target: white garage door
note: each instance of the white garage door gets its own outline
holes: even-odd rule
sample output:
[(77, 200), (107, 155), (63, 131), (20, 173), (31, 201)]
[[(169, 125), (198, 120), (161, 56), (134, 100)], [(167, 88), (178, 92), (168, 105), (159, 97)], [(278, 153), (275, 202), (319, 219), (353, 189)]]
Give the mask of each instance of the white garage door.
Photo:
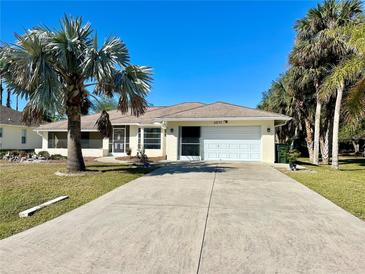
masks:
[(203, 152), (204, 160), (219, 160), (242, 161), (260, 161), (261, 157), (260, 153), (261, 141), (261, 128), (258, 126), (246, 126), (244, 127), (202, 127), (202, 132)]

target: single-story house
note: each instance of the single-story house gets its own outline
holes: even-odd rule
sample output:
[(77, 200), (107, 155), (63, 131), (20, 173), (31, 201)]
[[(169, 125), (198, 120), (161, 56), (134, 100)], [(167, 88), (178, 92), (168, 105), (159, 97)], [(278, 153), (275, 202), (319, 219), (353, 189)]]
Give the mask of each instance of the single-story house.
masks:
[[(136, 155), (138, 150), (143, 148), (148, 157), (162, 157), (168, 160), (222, 160), (245, 161), (259, 161), (273, 163), (275, 158), (275, 127), (282, 125), (291, 118), (288, 116), (221, 102), (206, 104), (195, 102), (190, 102), (169, 106), (149, 107), (144, 114), (138, 117), (128, 114), (121, 114), (118, 110), (108, 111), (113, 128), (111, 138), (103, 138), (96, 128), (95, 123), (100, 114), (87, 115), (81, 118), (83, 156), (98, 157), (110, 155), (123, 156), (130, 150), (132, 155)], [(67, 120), (42, 125), (35, 130), (41, 135), (43, 139), (41, 150), (45, 150), (52, 154), (58, 154), (67, 155)]]
[(40, 147), (42, 143), (42, 139), (34, 130), (38, 125), (25, 126), (21, 121), (22, 117), (22, 113), (7, 107), (0, 105), (0, 151), (13, 150), (32, 150)]

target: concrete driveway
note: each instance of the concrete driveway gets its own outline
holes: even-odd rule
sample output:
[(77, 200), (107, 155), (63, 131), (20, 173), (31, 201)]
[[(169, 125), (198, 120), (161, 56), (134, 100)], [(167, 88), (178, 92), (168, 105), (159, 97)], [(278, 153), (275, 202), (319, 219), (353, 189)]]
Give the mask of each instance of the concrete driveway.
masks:
[(199, 163), (165, 167), (125, 185), (81, 207), (51, 221), (24, 232), (0, 241), (0, 273), (6, 273), (285, 273), (365, 273), (365, 223), (298, 183), (270, 167), (262, 164), (215, 164)]

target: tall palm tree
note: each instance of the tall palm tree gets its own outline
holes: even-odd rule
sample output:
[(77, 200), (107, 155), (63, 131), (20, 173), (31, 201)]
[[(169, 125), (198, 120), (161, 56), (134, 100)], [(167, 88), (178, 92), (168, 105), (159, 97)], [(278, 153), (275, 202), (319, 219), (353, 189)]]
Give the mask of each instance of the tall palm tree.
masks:
[[(2, 45), (0, 49), (0, 56), (5, 64), (1, 69), (1, 75), (17, 95), (25, 98), (28, 102), (24, 111), (25, 121), (31, 121), (43, 116), (45, 112), (65, 113), (68, 120), (68, 156), (67, 165), (69, 172), (81, 171), (85, 170), (80, 141), (81, 137), (81, 119), (82, 107), (92, 94), (109, 96), (116, 95), (120, 97), (118, 108), (124, 113), (130, 110), (133, 115), (141, 115), (147, 107), (146, 96), (150, 90), (151, 76), (151, 68), (143, 66), (131, 65), (127, 47), (119, 38), (114, 37), (108, 38), (100, 48), (97, 40), (89, 23), (83, 25), (81, 16), (76, 18), (65, 16), (61, 21), (60, 30), (54, 31), (44, 27), (36, 27), (29, 30), (23, 35), (16, 35), (17, 45)], [(90, 92), (88, 88), (94, 88)]]
[[(332, 96), (336, 96), (336, 101), (334, 114), (333, 127), (332, 165), (333, 168), (337, 169), (339, 168), (338, 157), (338, 140), (341, 111), (342, 100), (345, 91), (348, 91), (347, 98), (345, 105), (345, 115), (348, 122), (356, 123), (365, 117), (365, 42), (365, 24), (352, 25), (348, 25), (344, 27), (336, 29), (329, 33), (338, 40), (345, 42), (347, 46), (353, 50), (353, 54), (343, 59), (333, 70), (331, 74), (327, 77), (322, 86), (320, 92), (321, 98), (325, 101), (329, 100)], [(346, 89), (346, 83), (352, 83), (353, 85)]]
[(335, 43), (334, 40), (325, 35), (322, 35), (325, 31), (360, 20), (362, 15), (361, 4), (360, 0), (349, 0), (338, 2), (335, 0), (326, 0), (323, 4), (319, 4), (316, 8), (310, 9), (305, 17), (297, 22), (296, 29), (298, 34), (297, 38), (296, 45), (290, 58), (291, 64), (303, 66), (312, 71), (312, 81), (316, 91), (316, 107), (314, 137), (314, 150), (313, 163), (319, 165), (320, 120), (321, 122), (322, 102), (318, 93), (324, 77), (328, 74), (332, 66), (338, 62), (339, 57), (345, 55), (347, 51), (343, 44)]

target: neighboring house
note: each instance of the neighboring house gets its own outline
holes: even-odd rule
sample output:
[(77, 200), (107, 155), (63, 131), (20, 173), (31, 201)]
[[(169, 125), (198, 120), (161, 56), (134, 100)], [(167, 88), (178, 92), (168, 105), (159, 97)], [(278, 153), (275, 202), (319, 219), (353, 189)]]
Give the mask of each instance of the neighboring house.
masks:
[(38, 125), (33, 125), (29, 127), (24, 125), (21, 121), (22, 113), (7, 107), (0, 105), (0, 150), (30, 150), (38, 148), (42, 145), (42, 139), (33, 129)]
[[(169, 160), (221, 160), (274, 162), (275, 156), (275, 127), (284, 124), (290, 117), (283, 115), (220, 102), (210, 104), (196, 103), (183, 103), (171, 106), (157, 107), (149, 107), (144, 115), (137, 117), (127, 114), (122, 115), (118, 110), (108, 111), (113, 128), (111, 138), (103, 138), (96, 128), (95, 123), (100, 114), (83, 116), (81, 120), (83, 155), (96, 157), (110, 155), (125, 155), (129, 148), (134, 156), (140, 148), (144, 148), (148, 157), (163, 157)], [(42, 148), (38, 150), (46, 150), (51, 154), (58, 154), (67, 155), (67, 120), (39, 126), (36, 131), (43, 136)]]

